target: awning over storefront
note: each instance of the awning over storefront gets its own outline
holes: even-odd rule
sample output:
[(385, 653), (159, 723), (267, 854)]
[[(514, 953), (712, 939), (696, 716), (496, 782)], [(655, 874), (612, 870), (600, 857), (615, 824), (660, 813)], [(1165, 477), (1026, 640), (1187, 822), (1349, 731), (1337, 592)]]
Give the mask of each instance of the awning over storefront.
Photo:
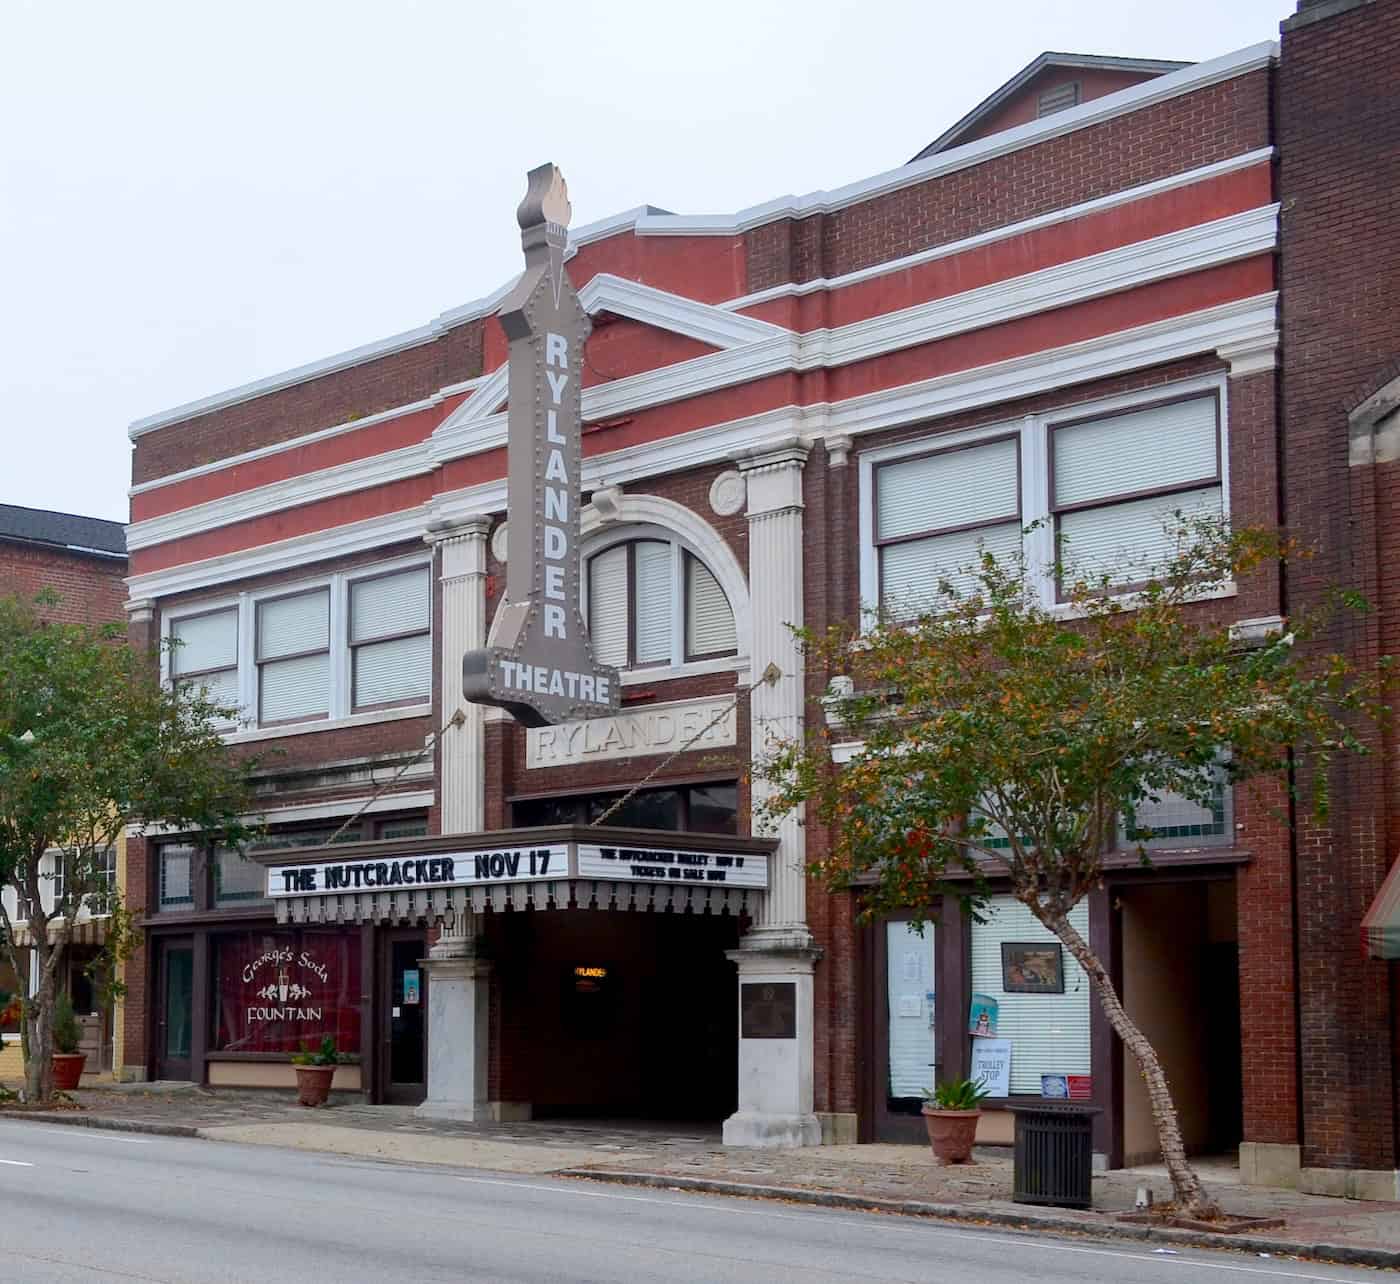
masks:
[[(107, 918), (103, 916), (95, 918), (81, 918), (74, 923), (68, 937), (68, 944), (85, 945), (100, 945), (105, 941)], [(24, 948), (31, 948), (35, 942), (28, 923), (14, 924), (14, 940), (17, 947)], [(58, 923), (50, 922), (48, 933), (50, 942), (56, 940), (62, 928), (62, 919)]]
[(252, 855), (267, 868), (267, 889), (280, 923), (413, 922), (472, 912), (536, 909), (619, 909), (753, 914), (769, 885), (769, 863), (777, 841), (685, 832), (558, 826), (439, 837), (347, 844)]
[(1396, 859), (1361, 922), (1361, 930), (1364, 950), (1369, 957), (1384, 959), (1400, 959), (1400, 859)]

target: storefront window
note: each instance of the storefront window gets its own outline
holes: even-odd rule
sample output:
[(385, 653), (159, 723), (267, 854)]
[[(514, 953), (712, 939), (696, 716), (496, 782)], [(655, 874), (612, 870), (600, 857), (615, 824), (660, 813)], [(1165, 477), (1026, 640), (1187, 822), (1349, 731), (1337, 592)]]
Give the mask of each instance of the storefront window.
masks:
[[(985, 1036), (1010, 1041), (1010, 1094), (1042, 1095), (1042, 1075), (1088, 1075), (1090, 1071), (1090, 989), (1086, 975), (1062, 945), (1025, 907), (1008, 895), (990, 898), (987, 922), (971, 924), (971, 978), (974, 1009), (983, 1020)], [(1070, 922), (1086, 939), (1089, 931), (1087, 902), (1081, 901), (1069, 914)]]
[(216, 1031), (213, 1047), (215, 1051), (253, 1053), (294, 1053), (304, 1045), (315, 1048), (328, 1035), (342, 1052), (357, 1053), (360, 1047), (361, 989), (359, 937), (355, 935), (320, 932), (259, 931), (218, 937), (212, 941), (215, 973)]

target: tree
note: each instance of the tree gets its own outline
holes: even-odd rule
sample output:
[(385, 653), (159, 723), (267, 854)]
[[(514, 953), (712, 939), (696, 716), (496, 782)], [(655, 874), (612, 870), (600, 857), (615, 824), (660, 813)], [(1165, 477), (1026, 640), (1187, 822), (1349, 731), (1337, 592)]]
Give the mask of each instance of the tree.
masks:
[[(239, 817), (248, 807), (246, 767), (227, 752), (216, 727), (235, 712), (212, 700), (206, 691), (174, 688), (161, 683), (153, 656), (130, 647), (121, 624), (93, 627), (44, 620), (55, 599), (46, 593), (32, 603), (0, 597), (0, 889), (13, 891), (15, 916), (0, 898), (0, 943), (18, 974), (17, 923), (27, 923), (36, 959), (34, 994), (25, 1004), (23, 1030), (27, 1047), (26, 1097), (37, 1102), (52, 1098), (52, 1016), (73, 925), (81, 910), (110, 916), (108, 955), (130, 950), (129, 921), (120, 906), (111, 870), (111, 854), (124, 828), (136, 822), (197, 829), (236, 843), (247, 833)], [(45, 870), (42, 862), (50, 854), (58, 855), (61, 878)], [(108, 992), (120, 985), (107, 967)]]
[[(1197, 1217), (1218, 1213), (1186, 1158), (1177, 1116), (1158, 1055), (1125, 1011), (1105, 967), (1069, 920), (1070, 909), (1103, 881), (1103, 855), (1126, 840), (1146, 864), (1149, 831), (1132, 820), (1143, 804), (1170, 792), (1208, 806), (1224, 775), (1234, 785), (1259, 777), (1307, 778), (1315, 809), (1326, 810), (1326, 763), (1337, 752), (1364, 752), (1367, 723), (1384, 716), (1388, 670), (1364, 680), (1341, 658), (1302, 644), (1321, 620), (1297, 620), (1253, 646), (1235, 639), (1210, 600), (1290, 551), (1275, 534), (1199, 520), (1180, 525), (1166, 566), (1128, 593), (1106, 575), (1074, 576), (1056, 567), (1065, 603), (1048, 605), (1023, 560), (1000, 561), (989, 553), (955, 579), (942, 580), (918, 612), (872, 621), (857, 638), (844, 628), (803, 639), (811, 673), (837, 678), (824, 702), (843, 739), (864, 741), (864, 749), (843, 768), (832, 767), (827, 726), (810, 728), (803, 739), (777, 743), (761, 770), (773, 791), (763, 810), (771, 819), (807, 803), (807, 817), (830, 828), (830, 851), (811, 871), (834, 890), (861, 884), (865, 916), (912, 907), (922, 921), (938, 896), (957, 896), (974, 917), (986, 906), (989, 875), (1007, 878), (1012, 892), (1083, 967), (1111, 1025), (1139, 1063), (1178, 1208)], [(1364, 604), (1338, 594), (1340, 608), (1364, 609)], [(1291, 771), (1298, 758), (1316, 770)]]

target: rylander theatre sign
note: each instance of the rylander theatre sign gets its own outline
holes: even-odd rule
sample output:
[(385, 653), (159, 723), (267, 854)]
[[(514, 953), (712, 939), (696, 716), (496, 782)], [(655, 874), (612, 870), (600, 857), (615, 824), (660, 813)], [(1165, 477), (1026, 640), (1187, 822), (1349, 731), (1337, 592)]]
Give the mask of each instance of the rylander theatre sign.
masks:
[(620, 704), (617, 670), (596, 664), (580, 607), (581, 385), (583, 346), (592, 326), (563, 267), (570, 210), (565, 181), (556, 167), (547, 164), (530, 172), (528, 191), (518, 211), (526, 265), (523, 275), (497, 313), (509, 340), (508, 491), (509, 556), (505, 600), (494, 621), (486, 649), (463, 656), (463, 691), (468, 701), (501, 706), (526, 726), (537, 727), (613, 713)]

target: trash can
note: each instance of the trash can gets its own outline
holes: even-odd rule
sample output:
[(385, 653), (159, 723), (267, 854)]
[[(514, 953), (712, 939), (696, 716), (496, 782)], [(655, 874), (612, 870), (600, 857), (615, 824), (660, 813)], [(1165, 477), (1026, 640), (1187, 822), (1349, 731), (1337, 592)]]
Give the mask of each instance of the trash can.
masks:
[(1090, 1208), (1092, 1201), (1092, 1122), (1102, 1108), (1078, 1103), (1051, 1100), (1009, 1107), (1015, 1116), (1013, 1192), (1014, 1202), (1073, 1208)]

